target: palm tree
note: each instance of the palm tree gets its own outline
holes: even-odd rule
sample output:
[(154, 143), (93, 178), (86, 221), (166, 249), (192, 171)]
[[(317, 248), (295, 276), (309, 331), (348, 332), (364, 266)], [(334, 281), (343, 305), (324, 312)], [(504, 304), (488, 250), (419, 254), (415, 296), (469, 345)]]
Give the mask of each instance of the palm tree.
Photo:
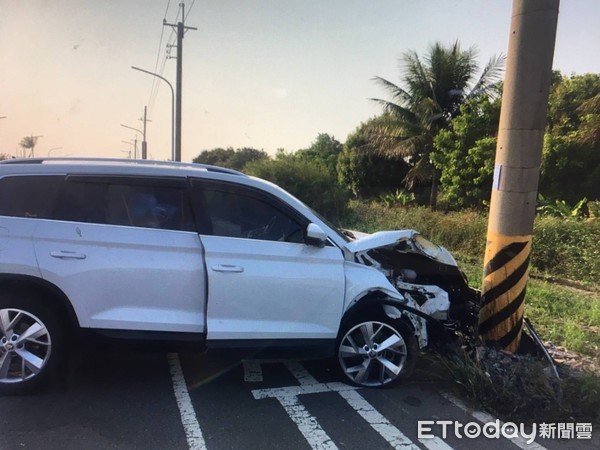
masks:
[[(38, 140), (40, 136), (35, 136), (31, 135), (23, 138), (19, 144), (19, 146), (23, 148), (25, 150), (30, 150), (29, 157), (33, 157), (34, 155), (34, 150)], [(27, 154), (24, 155), (27, 157)]]
[(422, 58), (414, 51), (405, 52), (401, 58), (403, 88), (381, 77), (375, 77), (375, 81), (390, 94), (391, 100), (371, 99), (382, 105), (384, 113), (377, 121), (371, 132), (372, 142), (371, 149), (386, 156), (401, 157), (414, 164), (404, 180), (410, 190), (417, 182), (431, 182), (430, 206), (435, 210), (437, 199), (438, 172), (430, 161), (430, 153), (434, 151), (433, 139), (438, 132), (449, 127), (453, 118), (460, 113), (460, 105), (471, 98), (483, 95), (491, 95), (498, 92), (499, 82), (504, 63), (504, 56), (492, 57), (476, 80), (475, 76), (479, 69), (476, 59), (477, 53), (473, 46), (467, 50), (462, 49), (458, 40), (448, 48), (437, 42), (430, 47), (428, 53)]

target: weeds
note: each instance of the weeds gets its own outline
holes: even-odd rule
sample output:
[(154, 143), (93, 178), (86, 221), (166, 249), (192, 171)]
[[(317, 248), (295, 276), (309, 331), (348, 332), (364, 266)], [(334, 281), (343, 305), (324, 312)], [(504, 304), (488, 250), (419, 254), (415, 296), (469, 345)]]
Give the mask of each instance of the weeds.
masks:
[(459, 395), (477, 403), (480, 407), (492, 412), (502, 419), (511, 421), (554, 422), (571, 422), (576, 421), (600, 423), (600, 376), (589, 372), (581, 372), (576, 376), (563, 369), (561, 379), (553, 378), (545, 362), (533, 356), (523, 355), (516, 356), (504, 354), (500, 358), (486, 354), (472, 360), (464, 351), (459, 350), (445, 355), (429, 355), (430, 361), (434, 365), (439, 376), (451, 381), (450, 387)]
[(379, 200), (382, 203), (388, 208), (400, 206), (407, 206), (415, 201), (415, 194), (406, 192), (401, 190), (396, 190), (395, 194), (389, 193), (380, 195)]

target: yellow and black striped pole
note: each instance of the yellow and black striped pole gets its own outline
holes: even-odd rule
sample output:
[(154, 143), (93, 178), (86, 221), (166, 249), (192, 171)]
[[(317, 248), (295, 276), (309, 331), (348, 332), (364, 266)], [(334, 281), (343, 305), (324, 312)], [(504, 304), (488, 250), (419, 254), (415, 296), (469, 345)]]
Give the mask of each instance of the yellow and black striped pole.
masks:
[(482, 302), (479, 317), (479, 334), (486, 343), (514, 352), (518, 347), (523, 321), (528, 270), (532, 246), (532, 237), (538, 184), (557, 23), (559, 0), (513, 0), (511, 26), (494, 173), (484, 266)]

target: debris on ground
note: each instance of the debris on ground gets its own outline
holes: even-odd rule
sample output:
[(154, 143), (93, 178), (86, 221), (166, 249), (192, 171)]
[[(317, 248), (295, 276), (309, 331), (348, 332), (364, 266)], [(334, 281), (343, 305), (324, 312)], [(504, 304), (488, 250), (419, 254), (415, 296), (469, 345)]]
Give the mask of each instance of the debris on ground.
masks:
[(563, 346), (559, 346), (551, 342), (548, 341), (544, 342), (544, 346), (557, 365), (563, 369), (567, 369), (574, 377), (578, 373), (585, 371), (588, 371), (596, 373), (600, 373), (600, 368), (598, 360), (590, 356), (580, 354), (575, 352), (569, 351)]

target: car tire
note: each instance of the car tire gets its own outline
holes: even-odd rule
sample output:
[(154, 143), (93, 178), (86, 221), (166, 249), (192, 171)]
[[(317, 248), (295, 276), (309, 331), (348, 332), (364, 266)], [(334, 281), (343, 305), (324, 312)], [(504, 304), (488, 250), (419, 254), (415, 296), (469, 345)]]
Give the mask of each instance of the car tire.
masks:
[(336, 350), (340, 369), (347, 381), (356, 386), (377, 388), (391, 386), (409, 377), (413, 370), (418, 350), (415, 336), (411, 327), (402, 320), (394, 320), (382, 314), (374, 319), (354, 321), (343, 328), (337, 341)]
[(64, 330), (55, 312), (35, 298), (20, 294), (12, 294), (2, 293), (0, 297), (0, 394), (11, 395), (30, 393), (45, 384), (53, 373), (57, 370), (64, 356), (65, 340)]

